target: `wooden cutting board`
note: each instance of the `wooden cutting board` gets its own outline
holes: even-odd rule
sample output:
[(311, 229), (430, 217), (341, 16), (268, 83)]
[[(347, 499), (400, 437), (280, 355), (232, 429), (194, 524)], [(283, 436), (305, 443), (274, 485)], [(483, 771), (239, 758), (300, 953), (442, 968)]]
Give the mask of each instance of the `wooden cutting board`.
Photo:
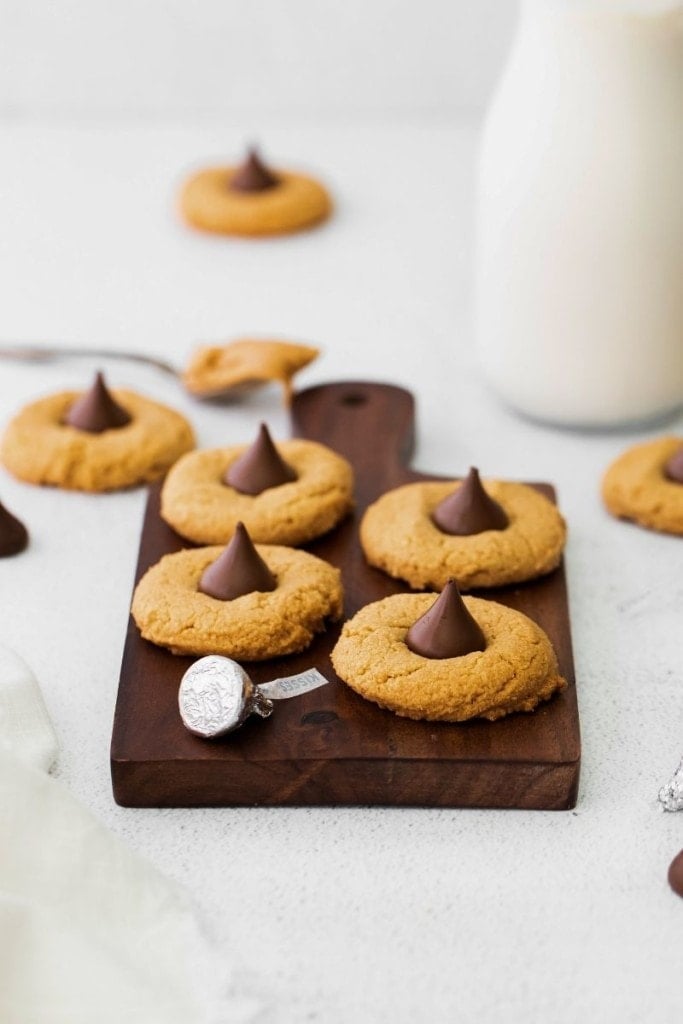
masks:
[[(416, 722), (399, 717), (360, 698), (336, 677), (328, 658), (341, 627), (331, 627), (304, 653), (246, 667), (256, 683), (291, 674), (315, 664), (332, 682), (299, 698), (278, 702), (270, 719), (250, 718), (240, 730), (217, 741), (204, 741), (190, 734), (181, 723), (176, 702), (180, 680), (193, 658), (174, 656), (142, 639), (130, 619), (124, 650), (111, 747), (111, 767), (115, 800), (124, 806), (367, 805), (565, 809), (575, 806), (580, 766), (580, 738), (564, 568), (538, 581), (481, 594), (529, 614), (551, 637), (569, 687), (532, 714), (515, 714), (497, 722), (475, 721), (462, 724)], [(342, 569), (347, 618), (365, 604), (409, 588), (366, 565), (358, 540), (358, 524), (365, 507), (385, 491), (405, 483), (429, 478), (408, 468), (414, 437), (414, 402), (409, 392), (386, 384), (352, 382), (321, 385), (297, 394), (292, 405), (293, 435), (324, 442), (351, 460), (356, 472), (356, 513), (331, 533), (306, 548)], [(188, 546), (159, 517), (160, 484), (151, 488), (142, 532), (136, 580), (163, 555)], [(549, 484), (534, 484), (544, 495), (555, 497)], [(469, 467), (454, 464), (454, 474)]]

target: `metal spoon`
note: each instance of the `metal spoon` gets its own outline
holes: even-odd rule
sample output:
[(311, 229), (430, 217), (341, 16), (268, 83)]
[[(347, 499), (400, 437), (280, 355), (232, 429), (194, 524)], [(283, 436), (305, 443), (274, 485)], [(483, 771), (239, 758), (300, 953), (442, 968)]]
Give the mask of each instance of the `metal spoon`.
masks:
[[(126, 351), (48, 344), (0, 344), (0, 359), (4, 358), (34, 363), (45, 363), (69, 357), (86, 357), (98, 359), (114, 359), (130, 361), (154, 367), (173, 377), (184, 387), (181, 370), (167, 361), (154, 356)], [(265, 385), (268, 381), (254, 380), (233, 385), (219, 389), (207, 389), (201, 392), (194, 390), (191, 393), (193, 397), (203, 400), (218, 400), (226, 398), (235, 398), (246, 392)]]

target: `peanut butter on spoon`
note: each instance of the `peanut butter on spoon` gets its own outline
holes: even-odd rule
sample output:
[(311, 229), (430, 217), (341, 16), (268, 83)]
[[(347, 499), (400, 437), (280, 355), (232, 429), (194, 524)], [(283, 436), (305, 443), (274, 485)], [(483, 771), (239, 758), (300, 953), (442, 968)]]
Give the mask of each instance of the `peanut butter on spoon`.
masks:
[(292, 379), (296, 373), (314, 360), (320, 353), (319, 348), (299, 343), (265, 339), (238, 339), (221, 345), (202, 345), (194, 350), (184, 371), (163, 357), (143, 352), (100, 347), (70, 346), (59, 344), (0, 342), (0, 358), (40, 364), (66, 358), (86, 358), (122, 360), (153, 367), (179, 381), (192, 396), (201, 400), (238, 399), (245, 393), (275, 381), (282, 385), (285, 404), (290, 404), (292, 395)]
[(319, 354), (319, 348), (298, 343), (264, 339), (239, 339), (223, 345), (199, 346), (193, 353), (186, 368), (182, 374), (182, 382), (189, 392), (199, 397), (221, 396), (228, 392), (236, 394), (272, 382), (279, 382), (282, 386), (285, 403), (290, 404), (292, 393), (292, 380), (295, 374), (314, 360)]

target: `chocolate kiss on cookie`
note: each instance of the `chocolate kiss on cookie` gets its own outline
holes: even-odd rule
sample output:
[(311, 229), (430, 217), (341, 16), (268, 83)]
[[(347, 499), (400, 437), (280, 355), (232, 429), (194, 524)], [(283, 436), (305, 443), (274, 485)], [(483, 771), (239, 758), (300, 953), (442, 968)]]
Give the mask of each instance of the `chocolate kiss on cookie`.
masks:
[(508, 526), (509, 520), (501, 505), (489, 496), (481, 483), (477, 469), (472, 466), (468, 475), (458, 489), (441, 501), (432, 514), (432, 520), (439, 529), (451, 535), (473, 535), (489, 530), (503, 530)]
[(482, 651), (487, 647), (484, 634), (462, 600), (455, 581), (451, 579), (447, 583), (440, 595), (424, 615), (411, 626), (406, 636), (405, 643), (410, 650), (423, 657), (433, 659), (443, 659), (459, 657), (477, 651)]
[(255, 148), (250, 148), (246, 158), (230, 179), (229, 188), (234, 191), (249, 193), (256, 193), (268, 190), (278, 185), (279, 181), (278, 177), (264, 164)]
[(243, 523), (238, 522), (234, 536), (217, 560), (207, 567), (201, 576), (198, 589), (203, 593), (220, 600), (229, 601), (255, 591), (266, 592), (276, 589), (277, 581), (264, 561), (257, 552)]
[(255, 441), (229, 468), (223, 477), (223, 482), (241, 493), (252, 495), (257, 495), (267, 489), (297, 480), (297, 475), (291, 466), (283, 460), (276, 448), (265, 424), (262, 423)]
[(115, 401), (105, 384), (102, 372), (97, 372), (91, 388), (77, 399), (69, 409), (63, 421), (67, 425), (89, 433), (101, 433), (110, 429), (116, 429), (124, 426), (130, 422), (131, 417), (127, 411)]
[(25, 549), (28, 543), (28, 532), (25, 526), (0, 503), (0, 557), (8, 557), (19, 553)]
[(683, 483), (683, 444), (667, 462), (665, 466), (665, 476), (671, 481), (679, 483)]
[(668, 882), (673, 891), (679, 896), (683, 897), (683, 850), (681, 850), (673, 860), (670, 865), (668, 872)]

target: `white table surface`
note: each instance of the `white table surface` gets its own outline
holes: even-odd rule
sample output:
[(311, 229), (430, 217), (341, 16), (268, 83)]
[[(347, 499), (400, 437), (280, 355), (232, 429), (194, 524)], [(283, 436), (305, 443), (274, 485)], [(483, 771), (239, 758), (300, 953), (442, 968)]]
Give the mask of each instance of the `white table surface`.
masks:
[[(683, 816), (660, 813), (655, 796), (683, 753), (683, 676), (681, 660), (681, 542), (610, 520), (601, 507), (597, 485), (604, 467), (637, 434), (583, 435), (530, 425), (502, 408), (478, 381), (472, 348), (471, 295), (472, 207), (476, 131), (467, 127), (256, 126), (270, 153), (321, 171), (339, 199), (337, 217), (322, 230), (280, 241), (239, 242), (192, 235), (173, 216), (174, 190), (188, 165), (237, 151), (253, 125), (57, 127), (8, 123), (0, 127), (2, 338), (55, 339), (144, 349), (182, 361), (195, 341), (269, 332), (321, 343), (325, 357), (300, 376), (302, 385), (349, 377), (394, 381), (414, 389), (418, 402), (417, 467), (455, 475), (475, 462), (484, 474), (554, 480), (571, 529), (567, 557), (583, 742), (582, 780), (576, 811), (552, 813), (364, 808), (139, 810), (118, 808), (112, 798), (108, 761), (111, 724), (145, 493), (89, 496), (32, 488), (0, 471), (0, 498), (27, 523), (33, 538), (27, 554), (0, 562), (0, 638), (26, 658), (39, 677), (62, 744), (58, 777), (129, 844), (187, 887), (240, 972), (239, 989), (261, 1001), (263, 1022), (554, 1021), (679, 1022), (682, 1010), (683, 904), (666, 887), (668, 863), (683, 845)], [(104, 364), (113, 385), (133, 385), (189, 414), (203, 446), (248, 441), (263, 416), (282, 437), (286, 419), (272, 390), (241, 407), (216, 409), (186, 399), (171, 379), (122, 363)], [(87, 385), (93, 363), (66, 362), (42, 368), (4, 364), (0, 369), (0, 412), (4, 423), (22, 404), (48, 391)]]

